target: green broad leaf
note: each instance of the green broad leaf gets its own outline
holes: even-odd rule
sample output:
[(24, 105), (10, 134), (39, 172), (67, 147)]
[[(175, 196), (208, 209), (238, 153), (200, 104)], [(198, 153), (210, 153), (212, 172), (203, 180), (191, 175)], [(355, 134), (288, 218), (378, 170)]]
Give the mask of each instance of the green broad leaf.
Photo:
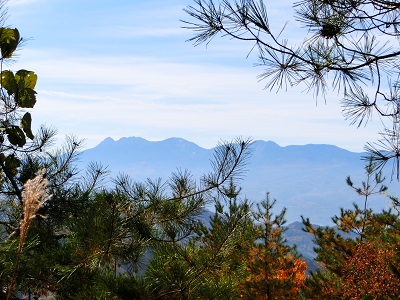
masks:
[(21, 124), (20, 126), (24, 132), (26, 136), (27, 137), (32, 140), (34, 139), (34, 136), (31, 129), (31, 125), (32, 121), (31, 115), (28, 111), (27, 113), (25, 113), (21, 120)]
[(10, 95), (14, 94), (18, 86), (14, 75), (12, 71), (7, 70), (0, 72), (1, 77), (0, 78), (0, 83), (2, 87), (6, 89), (7, 93)]
[(37, 82), (37, 75), (32, 71), (23, 70), (19, 70), (15, 75), (15, 79), (20, 86), (21, 82), (24, 88), (34, 89)]
[(16, 95), (15, 100), (18, 105), (22, 108), (33, 108), (36, 102), (36, 93), (33, 89), (27, 88), (25, 88)]
[(2, 27), (1, 29), (0, 27), (0, 47), (2, 58), (10, 58), (17, 47), (20, 41), (20, 35), (18, 29), (14, 29)]
[(18, 174), (18, 170), (17, 170), (20, 165), (20, 161), (17, 157), (13, 155), (10, 155), (4, 158), (5, 166), (8, 172), (9, 172), (14, 176)]
[(15, 83), (16, 83), (15, 87), (11, 86), (10, 88), (14, 88), (13, 93), (14, 91), (14, 97), (16, 104), (23, 108), (33, 108), (36, 102), (36, 92), (32, 89), (35, 87), (37, 80), (37, 76), (34, 72), (25, 70), (19, 70), (15, 75)]
[(22, 147), (26, 144), (26, 140), (25, 135), (21, 128), (20, 128), (16, 126), (13, 126), (6, 129), (7, 136), (9, 141), (12, 145)]

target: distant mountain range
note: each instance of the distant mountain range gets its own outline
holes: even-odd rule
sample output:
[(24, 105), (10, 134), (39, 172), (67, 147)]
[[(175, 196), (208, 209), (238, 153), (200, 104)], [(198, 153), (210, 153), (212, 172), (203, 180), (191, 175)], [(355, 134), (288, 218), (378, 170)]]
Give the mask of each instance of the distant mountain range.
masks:
[[(361, 180), (365, 180), (364, 171), (365, 161), (360, 159), (365, 153), (355, 153), (330, 145), (311, 145), (282, 147), (271, 141), (258, 141), (253, 142), (251, 147), (252, 153), (247, 166), (247, 173), (239, 184), (242, 188), (242, 197), (255, 202), (262, 200), (268, 191), (277, 201), (277, 214), (284, 205), (288, 209), (286, 216), (288, 223), (299, 221), (301, 215), (310, 218), (312, 223), (323, 225), (332, 225), (331, 217), (339, 212), (341, 207), (348, 208), (352, 206), (352, 202), (362, 203), (363, 199), (346, 185), (346, 177), (351, 176), (355, 186), (361, 186)], [(114, 177), (121, 173), (128, 173), (134, 180), (142, 181), (148, 178), (154, 179), (161, 178), (166, 180), (174, 171), (187, 169), (197, 178), (211, 169), (209, 161), (213, 158), (214, 149), (204, 149), (193, 143), (180, 138), (172, 138), (157, 142), (150, 141), (137, 137), (128, 137), (115, 141), (108, 137), (96, 147), (83, 151), (79, 164), (81, 168), (93, 161), (99, 162), (108, 167)], [(369, 202), (370, 208), (379, 209), (388, 206), (388, 198), (382, 194), (373, 198)], [(388, 171), (386, 183), (389, 187), (389, 193), (396, 195), (400, 190), (400, 183), (396, 181), (390, 181), (390, 175)]]

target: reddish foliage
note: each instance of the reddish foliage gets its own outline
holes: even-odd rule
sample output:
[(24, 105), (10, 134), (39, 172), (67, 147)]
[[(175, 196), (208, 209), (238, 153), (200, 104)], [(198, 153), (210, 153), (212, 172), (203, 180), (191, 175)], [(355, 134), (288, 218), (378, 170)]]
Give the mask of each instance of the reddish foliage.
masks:
[(398, 291), (400, 284), (400, 279), (391, 271), (391, 265), (395, 260), (396, 253), (394, 245), (385, 244), (376, 242), (367, 241), (363, 242), (359, 242), (354, 248), (351, 255), (343, 266), (343, 290), (344, 296), (354, 300), (367, 298), (370, 299), (384, 299), (388, 297), (392, 298), (399, 296)]

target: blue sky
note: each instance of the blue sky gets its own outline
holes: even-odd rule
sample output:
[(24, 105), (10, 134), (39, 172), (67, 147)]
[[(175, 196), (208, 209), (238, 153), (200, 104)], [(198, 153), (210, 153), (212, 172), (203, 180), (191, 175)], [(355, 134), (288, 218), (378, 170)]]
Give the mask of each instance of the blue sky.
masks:
[[(328, 95), (326, 105), (322, 100), (317, 103), (312, 94), (307, 94), (298, 88), (279, 92), (264, 90), (264, 83), (256, 80), (262, 69), (253, 66), (256, 61), (254, 56), (247, 57), (252, 45), (217, 37), (209, 44), (195, 47), (187, 41), (193, 33), (183, 28), (179, 19), (189, 19), (182, 9), (193, 4), (193, 0), (117, 0), (113, 1), (93, 0), (8, 0), (9, 14), (6, 25), (18, 28), (27, 42), (19, 52), (17, 60), (9, 67), (16, 70), (22, 68), (35, 71), (38, 75), (37, 94), (38, 101), (33, 113), (34, 128), (44, 124), (58, 128), (60, 139), (70, 133), (86, 140), (85, 147), (92, 148), (107, 137), (118, 139), (122, 137), (137, 136), (156, 141), (172, 137), (181, 137), (206, 148), (212, 148), (221, 140), (230, 140), (238, 136), (249, 137), (258, 140), (271, 140), (281, 145), (322, 144), (333, 144), (352, 151), (362, 151), (365, 143), (376, 140), (380, 125), (378, 118), (365, 128), (356, 128), (343, 119), (337, 95)], [(270, 23), (280, 29), (291, 16), (290, 1), (272, 2)], [(299, 33), (289, 28), (296, 23), (290, 21), (285, 38), (298, 38)]]

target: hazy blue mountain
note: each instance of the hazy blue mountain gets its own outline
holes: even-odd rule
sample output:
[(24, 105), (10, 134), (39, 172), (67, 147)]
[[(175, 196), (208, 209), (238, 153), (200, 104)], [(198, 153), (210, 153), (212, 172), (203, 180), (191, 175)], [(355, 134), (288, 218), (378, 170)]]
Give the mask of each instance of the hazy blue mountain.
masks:
[(204, 149), (195, 144), (179, 138), (172, 138), (158, 142), (151, 142), (139, 137), (130, 137), (128, 138), (122, 138), (117, 141), (108, 138), (95, 147), (84, 151), (81, 158), (80, 164), (83, 168), (88, 162), (93, 161), (100, 162), (105, 166), (107, 166), (114, 176), (120, 173), (126, 173), (132, 176), (136, 180), (140, 181), (148, 178), (155, 179), (160, 177), (166, 179), (174, 172), (180, 169), (189, 169), (195, 174), (199, 174), (208, 168), (209, 160), (212, 156), (213, 151)]
[[(347, 176), (351, 176), (355, 185), (359, 186), (365, 178), (363, 175), (365, 162), (360, 159), (365, 154), (352, 152), (330, 145), (310, 145), (281, 147), (272, 141), (255, 141), (252, 145), (252, 155), (246, 168), (246, 175), (240, 183), (242, 187), (242, 197), (258, 202), (264, 198), (266, 192), (270, 192), (271, 196), (277, 199), (277, 213), (284, 205), (288, 209), (286, 217), (289, 223), (300, 220), (300, 214), (309, 217), (314, 224), (331, 225), (331, 217), (338, 212), (340, 207), (351, 207), (353, 201), (362, 204), (363, 199), (348, 187), (345, 181)], [(80, 164), (82, 168), (92, 161), (97, 161), (108, 167), (114, 177), (121, 173), (128, 173), (134, 180), (141, 181), (148, 178), (156, 179), (160, 177), (166, 181), (173, 171), (189, 169), (196, 180), (211, 169), (210, 160), (213, 156), (214, 150), (202, 148), (191, 142), (178, 138), (171, 138), (163, 141), (153, 142), (137, 137), (128, 137), (115, 141), (111, 138), (107, 138), (97, 146), (82, 153)], [(370, 206), (377, 210), (388, 205), (388, 199), (381, 195), (370, 200)], [(387, 173), (387, 183), (391, 194), (398, 194), (400, 185), (397, 181), (390, 182), (390, 173)]]

